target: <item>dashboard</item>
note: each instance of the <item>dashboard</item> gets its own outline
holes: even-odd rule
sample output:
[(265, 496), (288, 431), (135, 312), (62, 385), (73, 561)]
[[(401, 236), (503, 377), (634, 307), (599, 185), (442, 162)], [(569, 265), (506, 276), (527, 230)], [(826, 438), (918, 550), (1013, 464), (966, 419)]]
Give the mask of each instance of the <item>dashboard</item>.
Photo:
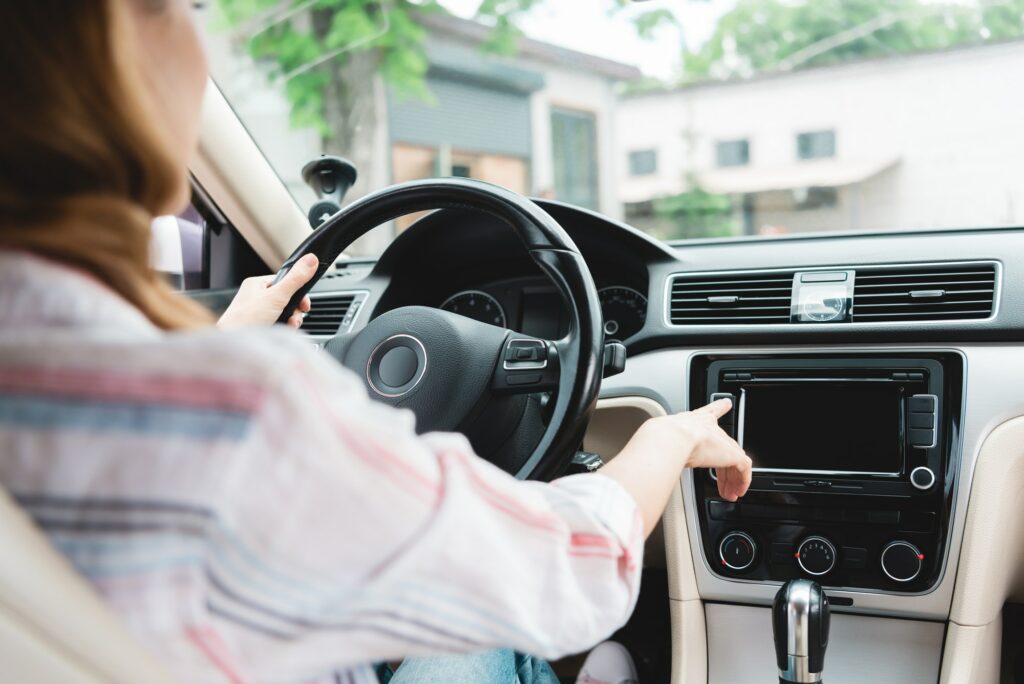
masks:
[[(935, 681), (944, 648), (958, 648), (954, 625), (996, 625), (1004, 601), (1024, 601), (1024, 534), (1000, 535), (994, 525), (1013, 525), (1024, 481), (1023, 452), (999, 446), (1024, 441), (1024, 229), (1007, 229), (755, 238), (663, 244), (622, 223), (556, 202), (538, 201), (578, 245), (599, 290), (606, 337), (627, 347), (626, 371), (602, 381), (598, 410), (634, 426), (635, 416), (686, 411), (724, 394), (737, 406), (722, 424), (755, 458), (754, 486), (737, 506), (719, 498), (713, 471), (686, 471), (663, 519), (674, 632), (687, 624), (673, 660), (698, 665), (692, 681), (751, 681), (719, 645), (741, 633), (751, 646), (750, 672), (772, 671), (770, 630), (757, 628), (781, 581), (797, 577), (816, 578), (828, 592), (840, 637), (828, 656), (850, 667), (834, 681), (864, 681), (864, 651), (903, 648), (908, 641), (883, 635), (913, 634), (914, 651), (896, 666), (886, 661), (885, 682)], [(343, 319), (330, 304), (321, 308), (341, 330), (356, 330), (385, 311), (412, 305), (436, 307), (549, 340), (565, 334), (565, 307), (524, 247), (502, 223), (468, 210), (447, 209), (427, 215), (399, 236), (378, 260), (343, 262), (314, 288), (312, 297), (349, 301)], [(992, 442), (991, 435), (1016, 426), (1018, 436)], [(803, 401), (810, 409), (796, 414), (779, 408)], [(970, 510), (985, 512), (986, 520), (969, 517)]]
[[(528, 278), (482, 283), (475, 289), (461, 290), (452, 294), (439, 304), (438, 308), (501, 327), (506, 327), (531, 336), (548, 339), (558, 339), (568, 333), (568, 321), (558, 293), (545, 280)], [(622, 285), (610, 285), (599, 289), (598, 294), (601, 305), (605, 338), (609, 342), (624, 342), (640, 332), (644, 325), (647, 313), (647, 297), (636, 289)]]
[[(631, 354), (697, 342), (704, 344), (787, 343), (797, 344), (890, 342), (1007, 341), (1024, 339), (1024, 307), (1012, 305), (1024, 291), (1024, 229), (1008, 229), (780, 238), (691, 241), (675, 246), (657, 241), (635, 229), (589, 211), (550, 201), (537, 202), (563, 226), (583, 254), (599, 291), (607, 339), (624, 342)], [(565, 311), (552, 286), (509, 229), (496, 219), (467, 210), (447, 209), (431, 213), (398, 236), (378, 260), (343, 262), (314, 288), (313, 297), (357, 289), (365, 294), (358, 319), (363, 322), (388, 310), (411, 305), (438, 307), (540, 337), (555, 338), (565, 333)], [(792, 283), (797, 274), (811, 282)], [(904, 307), (916, 315), (900, 316)]]
[[(529, 335), (549, 339), (563, 337), (567, 331), (566, 309), (554, 288), (506, 226), (487, 216), (460, 210), (445, 210), (432, 213), (401, 234), (375, 265), (365, 282), (381, 294), (375, 299), (374, 315), (403, 306), (418, 305), (440, 308)], [(571, 228), (563, 225), (582, 252), (598, 287), (607, 341), (628, 342), (641, 333), (647, 323), (650, 286), (649, 263), (668, 258), (669, 249), (649, 240), (641, 233), (588, 212), (559, 205), (559, 209), (572, 214)]]

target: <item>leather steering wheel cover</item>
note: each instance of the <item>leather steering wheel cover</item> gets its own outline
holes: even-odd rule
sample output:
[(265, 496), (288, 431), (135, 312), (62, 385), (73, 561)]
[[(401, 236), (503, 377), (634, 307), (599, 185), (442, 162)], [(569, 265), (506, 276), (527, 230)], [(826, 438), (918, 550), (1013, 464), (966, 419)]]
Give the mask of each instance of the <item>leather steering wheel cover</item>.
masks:
[(414, 181), (389, 187), (358, 200), (330, 218), (297, 248), (281, 267), (275, 281), (280, 279), (300, 257), (308, 253), (314, 253), (321, 263), (316, 274), (291, 300), (284, 312), (290, 312), (351, 243), (380, 224), (414, 212), (444, 208), (470, 208), (489, 214), (507, 224), (525, 245), (531, 257), (551, 279), (569, 312), (569, 333), (557, 342), (562, 372), (550, 420), (537, 446), (515, 475), (520, 478), (551, 479), (563, 473), (580, 443), (597, 400), (602, 372), (603, 342), (599, 301), (595, 284), (580, 252), (563, 228), (549, 215), (528, 199), (499, 186), (475, 180), (451, 178)]
[[(443, 178), (413, 181), (392, 186), (366, 196), (347, 206), (322, 224), (286, 259), (278, 273), (277, 280), (304, 254), (311, 253), (318, 255), (320, 265), (315, 278), (293, 297), (284, 311), (293, 311), (302, 297), (352, 242), (379, 225), (410, 213), (445, 208), (468, 208), (485, 212), (507, 223), (529, 249), (567, 249), (578, 253), (578, 249), (565, 231), (546, 213), (528, 199), (499, 186), (476, 180), (456, 178)], [(288, 319), (282, 314), (281, 323)]]

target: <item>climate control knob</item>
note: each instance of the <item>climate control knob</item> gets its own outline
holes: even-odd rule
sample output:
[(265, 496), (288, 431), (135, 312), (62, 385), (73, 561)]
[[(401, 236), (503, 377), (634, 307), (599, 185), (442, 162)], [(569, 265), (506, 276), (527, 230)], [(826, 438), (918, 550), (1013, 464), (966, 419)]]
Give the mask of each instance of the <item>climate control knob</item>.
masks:
[(724, 536), (721, 541), (718, 549), (720, 561), (723, 566), (735, 571), (745, 570), (753, 564), (756, 557), (757, 547), (753, 539), (744, 532), (731, 532)]
[(881, 567), (885, 575), (894, 581), (902, 583), (909, 582), (916, 578), (920, 573), (923, 567), (924, 555), (912, 544), (903, 540), (890, 543), (883, 550), (881, 556)]
[(819, 536), (806, 537), (799, 545), (795, 555), (799, 566), (807, 574), (813, 576), (822, 576), (827, 574), (835, 568), (837, 555), (835, 547), (829, 540)]

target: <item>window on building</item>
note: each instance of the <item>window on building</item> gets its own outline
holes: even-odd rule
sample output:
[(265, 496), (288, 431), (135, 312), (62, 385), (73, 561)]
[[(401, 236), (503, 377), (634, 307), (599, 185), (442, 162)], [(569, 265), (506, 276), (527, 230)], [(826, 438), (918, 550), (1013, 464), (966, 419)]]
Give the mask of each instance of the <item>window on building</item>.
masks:
[(728, 167), (743, 166), (748, 164), (750, 160), (749, 149), (749, 141), (745, 139), (740, 140), (720, 141), (716, 144), (716, 153), (717, 165), (720, 167)]
[(569, 110), (551, 109), (551, 133), (553, 150), (555, 198), (578, 206), (593, 209), (598, 209), (598, 180), (596, 154), (597, 142), (595, 116), (589, 113)]
[(833, 208), (838, 205), (838, 192), (836, 188), (832, 187), (812, 187), (794, 191), (794, 204), (796, 209), (801, 210), (807, 210)]
[(799, 159), (805, 160), (835, 157), (835, 133), (832, 129), (824, 131), (806, 132), (797, 135), (797, 154)]
[(650, 175), (656, 173), (657, 169), (657, 151), (653, 149), (647, 149), (633, 151), (629, 153), (629, 171), (631, 176), (637, 176)]

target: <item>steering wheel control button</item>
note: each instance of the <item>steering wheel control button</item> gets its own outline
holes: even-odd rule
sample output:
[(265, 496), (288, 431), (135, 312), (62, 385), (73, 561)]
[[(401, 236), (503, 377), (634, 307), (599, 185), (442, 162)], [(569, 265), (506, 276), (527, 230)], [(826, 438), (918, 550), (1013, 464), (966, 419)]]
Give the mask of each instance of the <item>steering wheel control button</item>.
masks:
[(382, 342), (371, 352), (366, 369), (367, 382), (373, 391), (386, 398), (400, 397), (412, 391), (418, 384), (425, 373), (427, 365), (427, 355), (424, 345), (415, 337), (405, 334), (400, 334), (388, 338)]
[(533, 339), (511, 339), (508, 343), (504, 359), (504, 369), (511, 370), (543, 369), (547, 364), (547, 345), (543, 340)]
[(559, 378), (559, 368), (558, 357), (553, 343), (542, 339), (509, 337), (506, 340), (495, 371), (492, 386), (499, 391), (527, 393), (536, 393), (553, 389), (557, 386)]
[(910, 474), (910, 481), (913, 487), (922, 491), (926, 491), (932, 488), (935, 483), (936, 479), (934, 472), (928, 467), (921, 466), (913, 469)]
[(826, 575), (834, 569), (837, 555), (835, 547), (829, 540), (819, 536), (812, 536), (803, 540), (798, 547), (795, 555), (798, 565), (807, 574), (816, 577)]
[(524, 373), (520, 374), (510, 375), (507, 380), (508, 384), (516, 386), (536, 384), (540, 383), (543, 377), (541, 373)]
[(912, 581), (920, 574), (925, 556), (911, 543), (904, 541), (894, 541), (885, 547), (881, 555), (881, 568), (885, 575), (893, 581), (903, 583)]
[(718, 550), (720, 562), (725, 567), (734, 571), (742, 571), (748, 569), (755, 561), (757, 549), (756, 543), (750, 536), (742, 532), (731, 532), (723, 537)]

